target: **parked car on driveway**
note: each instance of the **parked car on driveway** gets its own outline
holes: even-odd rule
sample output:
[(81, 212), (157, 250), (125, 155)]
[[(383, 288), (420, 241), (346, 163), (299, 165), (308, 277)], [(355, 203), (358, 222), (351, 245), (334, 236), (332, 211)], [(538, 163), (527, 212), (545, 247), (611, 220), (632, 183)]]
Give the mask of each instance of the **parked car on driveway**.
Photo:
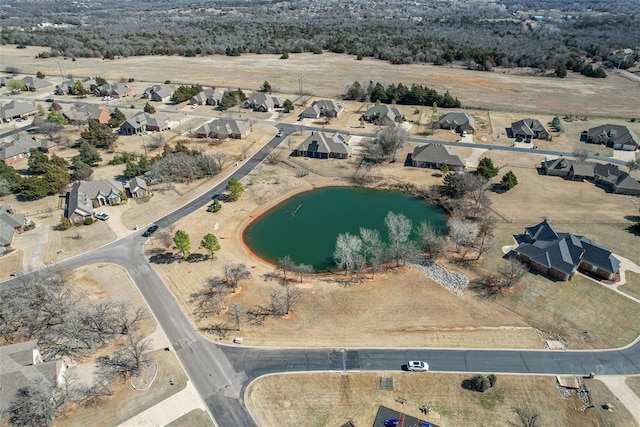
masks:
[(276, 135), (276, 137), (280, 138), (281, 137), (284, 135), (284, 131), (283, 130), (279, 130), (279, 131)]
[(97, 212), (94, 214), (95, 218), (96, 218), (100, 220), (105, 221), (109, 219), (109, 215), (103, 212)]
[(409, 361), (407, 364), (407, 370), (410, 371), (415, 371), (424, 372), (429, 371), (429, 366), (426, 362), (420, 361)]

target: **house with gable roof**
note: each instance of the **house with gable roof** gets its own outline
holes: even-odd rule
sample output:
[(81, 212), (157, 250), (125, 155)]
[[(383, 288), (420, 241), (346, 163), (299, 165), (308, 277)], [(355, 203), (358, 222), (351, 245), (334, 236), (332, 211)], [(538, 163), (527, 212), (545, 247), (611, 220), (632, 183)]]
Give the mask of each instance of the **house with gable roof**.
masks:
[(29, 102), (18, 101), (14, 99), (8, 103), (0, 107), (0, 119), (4, 122), (8, 122), (14, 119), (21, 118), (37, 114), (37, 107), (33, 104)]
[(582, 132), (581, 136), (581, 140), (588, 143), (603, 144), (618, 150), (633, 151), (637, 150), (640, 145), (640, 141), (637, 135), (626, 126), (606, 124), (605, 125), (594, 127)]
[(532, 227), (525, 228), (525, 233), (518, 237), (519, 245), (511, 252), (524, 264), (537, 271), (563, 281), (569, 281), (579, 269), (595, 277), (606, 280), (613, 280), (619, 272), (620, 261), (612, 254), (611, 250), (594, 242), (586, 237), (556, 231), (554, 227), (545, 219), (540, 223)]
[(460, 112), (458, 113), (453, 112), (449, 112), (440, 117), (438, 123), (441, 129), (446, 129), (453, 130), (458, 133), (462, 133), (464, 131), (470, 134), (475, 133), (475, 119), (468, 114)]
[(11, 164), (23, 158), (29, 158), (31, 148), (37, 148), (41, 151), (48, 154), (55, 152), (58, 148), (57, 144), (49, 140), (39, 140), (28, 134), (21, 133), (18, 137), (11, 141), (0, 144), (0, 160), (7, 164)]
[(24, 214), (17, 214), (11, 206), (0, 206), (0, 252), (3, 252), (10, 248), (16, 233), (21, 233), (29, 222)]
[(28, 90), (32, 92), (52, 85), (52, 83), (43, 79), (38, 78), (33, 76), (27, 76), (22, 79), (25, 84)]
[(127, 186), (128, 194), (133, 198), (143, 198), (148, 196), (149, 194), (147, 183), (143, 178), (139, 177), (132, 178)]
[(10, 407), (20, 389), (27, 387), (34, 382), (40, 382), (51, 387), (52, 391), (54, 387), (63, 387), (65, 382), (64, 377), (68, 366), (61, 360), (44, 362), (35, 340), (25, 342), (0, 346), (0, 393), (0, 413), (6, 412)]
[(158, 113), (150, 114), (142, 111), (124, 122), (120, 127), (120, 133), (124, 135), (129, 135), (142, 134), (148, 131), (163, 131), (169, 128), (169, 117), (162, 113)]
[(373, 107), (367, 110), (362, 116), (364, 120), (369, 122), (381, 125), (388, 125), (398, 123), (402, 123), (404, 120), (404, 116), (398, 109), (394, 107), (390, 107), (384, 104), (380, 104)]
[(278, 98), (263, 92), (254, 92), (243, 104), (244, 108), (248, 108), (255, 111), (264, 112), (268, 112), (272, 111), (276, 108), (280, 108), (283, 102)]
[(541, 122), (536, 119), (527, 118), (511, 123), (511, 130), (513, 137), (519, 140), (524, 140), (529, 142), (533, 139), (551, 140), (551, 136), (549, 132)]
[(152, 101), (167, 103), (170, 102), (173, 95), (175, 91), (173, 87), (169, 85), (163, 84), (156, 84), (146, 89), (142, 96), (142, 98), (150, 99)]
[(248, 121), (244, 120), (239, 120), (231, 118), (220, 118), (210, 122), (206, 123), (194, 131), (194, 135), (199, 138), (228, 138), (241, 139), (247, 136), (251, 132), (251, 127)]
[(312, 105), (307, 108), (299, 115), (303, 118), (317, 119), (322, 116), (322, 117), (335, 118), (339, 116), (344, 110), (343, 105), (331, 100), (325, 99), (313, 101)]
[(345, 159), (349, 157), (351, 153), (351, 149), (346, 141), (344, 136), (337, 132), (331, 135), (321, 132), (312, 132), (310, 136), (303, 141), (292, 153), (293, 156), (299, 156), (322, 159), (328, 159), (332, 158), (339, 159)]
[(416, 167), (442, 169), (443, 166), (447, 166), (450, 170), (459, 172), (465, 170), (465, 164), (450, 148), (440, 144), (427, 144), (417, 146), (412, 153), (411, 158), (411, 165)]
[(122, 196), (125, 192), (124, 186), (119, 182), (112, 179), (103, 179), (92, 181), (75, 181), (72, 185), (71, 189), (68, 194), (67, 203), (66, 216), (73, 224), (78, 225), (82, 224), (86, 218), (92, 217), (94, 207), (109, 205), (116, 205), (122, 203)]

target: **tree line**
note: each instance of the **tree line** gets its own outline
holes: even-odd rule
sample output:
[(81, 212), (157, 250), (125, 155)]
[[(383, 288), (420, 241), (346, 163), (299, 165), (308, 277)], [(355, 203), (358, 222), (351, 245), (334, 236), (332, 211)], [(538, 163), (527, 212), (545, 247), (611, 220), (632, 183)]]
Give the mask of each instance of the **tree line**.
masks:
[(370, 80), (366, 90), (358, 81), (354, 81), (354, 83), (348, 86), (343, 98), (347, 100), (355, 100), (365, 102), (392, 104), (438, 106), (448, 108), (460, 108), (461, 104), (457, 97), (453, 98), (447, 90), (443, 96), (435, 90), (419, 84), (412, 84), (410, 88), (402, 83), (397, 84), (390, 84), (386, 87), (379, 82), (374, 83)]
[[(3, 44), (49, 46), (50, 50), (42, 52), (40, 56), (97, 57), (111, 59), (121, 56), (166, 55), (198, 56), (215, 54), (235, 56), (247, 53), (288, 55), (304, 52), (321, 53), (325, 51), (354, 55), (358, 58), (369, 57), (401, 64), (423, 62), (439, 65), (454, 63), (473, 69), (490, 71), (495, 67), (531, 67), (542, 70), (553, 70), (562, 64), (573, 54), (612, 68), (632, 66), (638, 59), (637, 55), (628, 56), (620, 52), (632, 40), (640, 40), (640, 31), (634, 20), (638, 12), (638, 3), (625, 0), (598, 2), (595, 8), (607, 13), (584, 12), (593, 4), (559, 8), (573, 14), (572, 19), (564, 19), (557, 15), (532, 23), (529, 15), (518, 12), (525, 8), (517, 1), (506, 0), (486, 3), (434, 2), (423, 4), (399, 3), (376, 0), (363, 5), (354, 1), (344, 2), (338, 7), (325, 1), (290, 5), (252, 2), (250, 6), (240, 1), (211, 2), (226, 11), (219, 14), (216, 7), (200, 8), (179, 0), (175, 3), (159, 2), (156, 7), (144, 10), (144, 20), (137, 15), (138, 5), (119, 0), (85, 9), (58, 7), (57, 3), (32, 5), (8, 3), (5, 14), (12, 17), (12, 25), (4, 28), (0, 38)], [(50, 27), (36, 26), (44, 20), (71, 25), (67, 27)], [(186, 6), (179, 14), (172, 12), (182, 4)], [(101, 22), (97, 27), (86, 22)]]

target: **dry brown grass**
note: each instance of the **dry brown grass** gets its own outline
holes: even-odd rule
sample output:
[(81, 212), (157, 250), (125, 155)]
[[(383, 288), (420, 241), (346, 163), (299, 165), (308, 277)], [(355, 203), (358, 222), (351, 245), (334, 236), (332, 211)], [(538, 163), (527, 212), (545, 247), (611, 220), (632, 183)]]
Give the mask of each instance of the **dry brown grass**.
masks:
[(13, 273), (22, 273), (23, 269), (23, 259), (24, 253), (20, 250), (13, 250), (12, 252), (5, 254), (0, 257), (0, 278), (6, 278), (10, 277)]
[[(82, 427), (90, 425), (103, 426), (116, 426), (142, 412), (185, 388), (187, 379), (177, 359), (173, 353), (162, 350), (151, 352), (151, 356), (158, 366), (157, 375), (152, 385), (146, 391), (136, 391), (128, 381), (117, 380), (112, 386), (113, 390), (113, 396), (104, 397), (98, 405), (89, 407), (75, 406), (68, 410), (66, 419), (56, 420), (53, 425), (63, 427)], [(169, 385), (170, 378), (174, 380), (174, 386)]]
[(625, 380), (626, 385), (638, 396), (640, 396), (640, 376), (628, 376)]
[(213, 422), (207, 412), (200, 409), (195, 409), (166, 425), (166, 427), (212, 427), (214, 426)]
[[(91, 76), (100, 75), (110, 80), (117, 80), (123, 77), (136, 78), (135, 91), (140, 94), (146, 82), (161, 82), (169, 79), (175, 82), (234, 87), (255, 90), (267, 79), (276, 92), (293, 94), (298, 92), (299, 78), (303, 76), (303, 89), (318, 96), (336, 98), (343, 93), (346, 86), (357, 80), (366, 85), (370, 79), (386, 84), (399, 82), (425, 84), (442, 92), (448, 90), (460, 99), (464, 106), (513, 111), (546, 112), (553, 114), (593, 115), (631, 117), (640, 109), (636, 83), (612, 73), (605, 79), (591, 79), (572, 73), (563, 79), (537, 77), (517, 74), (524, 70), (511, 70), (497, 69), (493, 72), (475, 72), (452, 67), (439, 67), (425, 64), (393, 65), (387, 62), (368, 58), (357, 62), (353, 56), (326, 53), (321, 55), (305, 54), (292, 55), (287, 61), (280, 60), (278, 55), (243, 55), (239, 57), (213, 56), (194, 58), (171, 56), (152, 56), (124, 58), (111, 61), (98, 59), (78, 58), (75, 62), (64, 61), (65, 72), (78, 76)], [(50, 80), (56, 82), (59, 71), (55, 58), (33, 59), (46, 48), (34, 47), (18, 50), (13, 46), (0, 46), (0, 56), (6, 59), (6, 66), (13, 66), (25, 73), (35, 74), (39, 70), (50, 76)]]
[[(265, 427), (282, 425), (282, 420), (287, 420), (288, 425), (322, 426), (339, 425), (350, 419), (355, 425), (372, 425), (379, 405), (383, 405), (442, 426), (478, 425), (487, 426), (504, 426), (517, 421), (512, 407), (528, 407), (540, 414), (540, 425), (623, 426), (636, 425), (632, 416), (616, 399), (603, 384), (596, 380), (586, 380), (591, 399), (596, 407), (585, 412), (573, 409), (573, 401), (564, 401), (557, 389), (555, 377), (498, 375), (497, 387), (483, 394), (463, 389), (461, 383), (472, 375), (447, 374), (381, 373), (351, 373), (344, 375), (337, 373), (292, 374), (264, 377), (253, 383), (248, 392), (248, 404)], [(395, 389), (391, 391), (380, 390), (379, 381), (381, 377), (393, 377)], [(613, 402), (616, 408), (613, 413), (606, 412), (598, 406), (606, 402)], [(425, 416), (418, 409), (426, 403), (432, 407), (432, 413)], [(408, 402), (403, 406), (394, 400), (400, 395)]]
[(630, 272), (626, 272), (626, 283), (617, 289), (621, 290), (620, 291), (625, 293), (636, 298), (640, 298), (640, 274)]

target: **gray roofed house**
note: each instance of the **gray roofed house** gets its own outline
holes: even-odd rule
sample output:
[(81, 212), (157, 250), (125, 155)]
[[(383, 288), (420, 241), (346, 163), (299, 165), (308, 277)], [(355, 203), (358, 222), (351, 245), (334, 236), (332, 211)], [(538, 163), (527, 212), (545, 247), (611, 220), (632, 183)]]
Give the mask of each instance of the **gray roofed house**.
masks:
[(465, 164), (456, 154), (452, 152), (450, 148), (440, 144), (428, 144), (416, 146), (412, 153), (411, 158), (411, 165), (415, 167), (430, 168), (440, 169), (446, 165), (451, 171), (463, 171), (465, 168)]
[(8, 247), (12, 244), (14, 236), (16, 232), (21, 232), (28, 221), (24, 214), (16, 214), (14, 209), (10, 206), (0, 206), (0, 247), (1, 245), (0, 252), (4, 251)]
[(596, 164), (594, 171), (594, 176), (595, 182), (600, 184), (617, 194), (640, 195), (640, 183), (634, 179), (627, 173), (619, 170), (617, 166), (609, 163), (607, 164)]
[(148, 187), (146, 182), (143, 178), (139, 177), (134, 177), (129, 183), (127, 188), (131, 197), (136, 198), (143, 198), (149, 195)]
[(475, 133), (475, 120), (469, 114), (460, 112), (461, 113), (457, 113), (451, 112), (440, 117), (438, 122), (441, 129), (448, 129), (453, 130), (458, 133), (462, 133), (464, 130), (468, 133)]
[(0, 346), (0, 380), (0, 412), (5, 412), (11, 405), (20, 389), (29, 386), (33, 382), (41, 382), (52, 387), (60, 387), (64, 385), (64, 375), (68, 366), (61, 360), (44, 362), (37, 346), (37, 340), (32, 340), (25, 342)]
[(27, 76), (22, 79), (26, 86), (29, 91), (35, 91), (42, 88), (47, 87), (52, 85), (52, 83), (43, 79), (31, 76)]
[(513, 136), (517, 139), (523, 139), (529, 141), (532, 139), (537, 139), (550, 140), (551, 136), (549, 132), (539, 120), (528, 118), (511, 123), (511, 129)]
[(166, 103), (170, 101), (175, 91), (173, 87), (169, 85), (161, 84), (156, 84), (146, 89), (143, 94), (143, 98), (147, 98), (153, 101)]
[(168, 129), (168, 125), (169, 121), (168, 116), (162, 113), (157, 113), (151, 114), (142, 112), (137, 114), (123, 123), (120, 128), (120, 133), (127, 135), (141, 134), (147, 131), (162, 131)]
[(581, 133), (581, 139), (588, 143), (603, 144), (618, 150), (633, 151), (637, 150), (640, 145), (640, 141), (635, 133), (625, 126), (606, 124), (604, 125), (591, 128)]
[(612, 280), (619, 271), (620, 262), (612, 253), (610, 249), (597, 244), (588, 238), (567, 233), (560, 233), (546, 220), (532, 227), (525, 228), (525, 234), (521, 236), (520, 243), (513, 251), (517, 258), (532, 268), (545, 274), (564, 281), (570, 280), (578, 269), (601, 279)]
[(0, 86), (5, 87), (11, 81), (15, 79), (12, 77), (0, 77)]
[(231, 118), (220, 118), (208, 123), (206, 123), (199, 128), (194, 133), (194, 135), (199, 138), (226, 138), (228, 137), (236, 139), (241, 139), (247, 136), (251, 132), (251, 127), (248, 121), (244, 120), (239, 120)]
[(301, 113), (301, 117), (306, 118), (316, 119), (322, 116), (325, 117), (333, 118), (337, 117), (343, 112), (344, 108), (342, 105), (332, 100), (322, 99), (322, 100), (313, 101), (312, 105), (307, 108)]
[(369, 109), (363, 114), (362, 118), (366, 121), (382, 125), (388, 125), (396, 123), (402, 123), (404, 119), (403, 115), (397, 108), (393, 107), (389, 107), (384, 104), (380, 104), (382, 105), (377, 105)]
[(194, 105), (218, 105), (222, 98), (224, 94), (224, 90), (217, 90), (212, 88), (208, 88), (203, 90), (191, 98), (188, 103)]
[(32, 148), (37, 148), (46, 153), (52, 153), (57, 149), (57, 145), (51, 141), (47, 140), (38, 140), (30, 135), (26, 134), (20, 134), (17, 138), (9, 142), (4, 143), (0, 145), (0, 160), (7, 164), (11, 164), (23, 158), (29, 157), (29, 153)]
[(87, 124), (91, 116), (89, 112), (72, 106), (72, 107), (64, 111), (62, 114), (67, 120), (70, 125), (82, 125)]
[(74, 224), (78, 225), (83, 223), (85, 219), (93, 216), (93, 206), (99, 206), (119, 204), (122, 203), (121, 194), (125, 192), (124, 186), (120, 182), (110, 179), (104, 179), (93, 181), (78, 181), (74, 182), (69, 193), (66, 214), (67, 218)]
[(262, 92), (254, 92), (243, 104), (244, 108), (249, 108), (255, 111), (266, 112), (272, 111), (275, 108), (281, 107), (282, 103), (280, 99), (278, 98)]
[(295, 156), (301, 156), (313, 158), (324, 159), (334, 158), (339, 159), (345, 159), (349, 157), (351, 153), (351, 149), (345, 140), (344, 136), (337, 132), (332, 135), (320, 132), (312, 132), (312, 134), (301, 143), (292, 153)]
[(37, 113), (37, 108), (33, 103), (13, 100), (8, 103), (0, 107), (0, 119), (5, 122), (9, 121), (16, 118), (27, 117), (25, 116), (33, 115)]

